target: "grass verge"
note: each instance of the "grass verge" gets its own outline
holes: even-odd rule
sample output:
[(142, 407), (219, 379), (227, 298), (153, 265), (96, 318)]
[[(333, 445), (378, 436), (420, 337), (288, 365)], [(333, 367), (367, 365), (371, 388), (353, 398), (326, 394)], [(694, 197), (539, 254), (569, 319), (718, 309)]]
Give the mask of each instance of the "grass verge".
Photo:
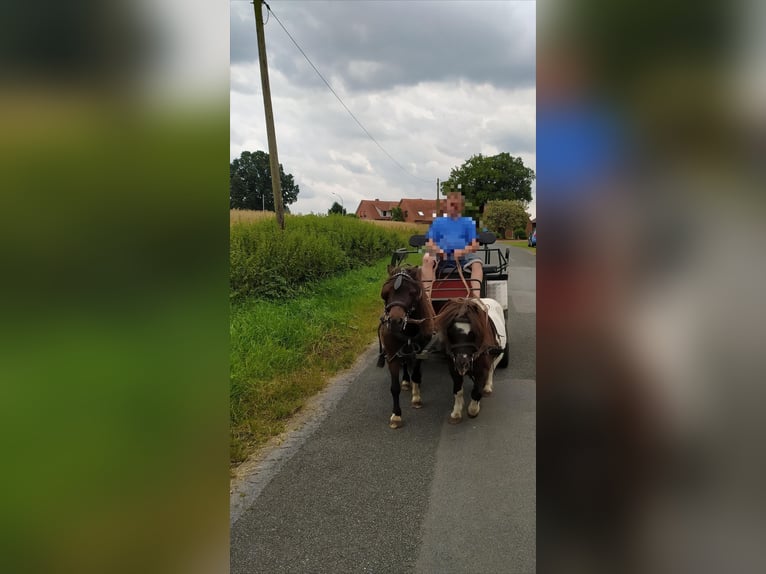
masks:
[(526, 239), (521, 240), (502, 240), (501, 243), (513, 246), (522, 248), (527, 251), (536, 255), (536, 248), (529, 247)]
[(285, 302), (269, 302), (253, 299), (232, 303), (230, 327), (231, 353), (230, 397), (231, 403), (231, 421), (230, 462), (236, 466), (269, 440), (283, 431), (289, 418), (303, 406), (306, 400), (323, 388), (332, 375), (350, 366), (367, 346), (375, 340), (381, 308), (380, 291), (390, 257), (379, 259), (376, 264), (318, 283), (311, 293)]

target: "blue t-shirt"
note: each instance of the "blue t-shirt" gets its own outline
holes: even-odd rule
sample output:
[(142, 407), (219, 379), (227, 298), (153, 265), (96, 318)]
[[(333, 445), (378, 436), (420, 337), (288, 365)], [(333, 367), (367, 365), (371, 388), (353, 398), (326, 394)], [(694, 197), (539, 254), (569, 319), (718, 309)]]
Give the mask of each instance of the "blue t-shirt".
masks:
[(440, 217), (434, 221), (426, 234), (426, 239), (433, 239), (435, 243), (450, 256), (455, 249), (464, 249), (474, 241), (477, 237), (475, 223), (471, 217), (461, 217), (454, 220), (449, 217)]

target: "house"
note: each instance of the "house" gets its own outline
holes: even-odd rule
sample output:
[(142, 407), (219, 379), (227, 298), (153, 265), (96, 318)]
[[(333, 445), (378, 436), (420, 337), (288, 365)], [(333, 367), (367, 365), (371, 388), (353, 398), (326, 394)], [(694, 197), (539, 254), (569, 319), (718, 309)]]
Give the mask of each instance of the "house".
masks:
[(358, 218), (369, 220), (392, 220), (392, 209), (396, 207), (400, 208), (405, 222), (411, 223), (428, 224), (432, 223), (435, 218), (444, 214), (446, 207), (446, 199), (439, 200), (439, 208), (436, 210), (436, 199), (413, 199), (406, 198), (396, 201), (362, 200), (355, 212)]
[(362, 200), (355, 213), (358, 218), (368, 220), (391, 220), (391, 210), (398, 205), (399, 201), (382, 201), (378, 199), (373, 200)]
[(430, 224), (435, 219), (443, 214), (446, 208), (446, 200), (443, 199), (439, 200), (439, 209), (436, 208), (436, 199), (412, 199), (404, 198), (399, 202), (398, 207), (402, 210), (402, 214), (405, 222), (414, 223)]
[(534, 229), (536, 229), (536, 216), (534, 217), (530, 217), (527, 223), (526, 230), (525, 230), (527, 238), (528, 237), (530, 237)]

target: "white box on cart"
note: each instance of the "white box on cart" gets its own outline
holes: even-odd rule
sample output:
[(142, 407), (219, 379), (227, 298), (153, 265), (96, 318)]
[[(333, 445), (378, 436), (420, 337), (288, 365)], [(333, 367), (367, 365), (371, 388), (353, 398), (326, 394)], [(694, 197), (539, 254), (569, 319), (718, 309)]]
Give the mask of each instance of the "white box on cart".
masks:
[(486, 287), (487, 292), (486, 296), (499, 302), (505, 311), (508, 307), (508, 287), (506, 279), (499, 281), (488, 281)]

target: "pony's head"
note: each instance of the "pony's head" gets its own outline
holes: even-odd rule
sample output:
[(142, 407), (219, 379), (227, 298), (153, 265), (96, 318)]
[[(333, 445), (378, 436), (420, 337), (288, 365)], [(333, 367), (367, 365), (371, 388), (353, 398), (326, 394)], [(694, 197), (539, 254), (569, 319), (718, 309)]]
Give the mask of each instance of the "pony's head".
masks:
[(474, 359), (486, 349), (492, 335), (487, 320), (487, 312), (475, 298), (459, 298), (448, 301), (442, 308), (436, 319), (436, 328), (440, 338), (444, 342), (447, 355), (452, 359), (455, 369), (461, 376), (471, 371), (473, 367)]
[(385, 304), (385, 315), (391, 326), (405, 328), (408, 317), (418, 310), (423, 296), (423, 289), (421, 281), (421, 272), (419, 267), (406, 266), (400, 267), (388, 266), (389, 276), (384, 283), (381, 292), (381, 297)]

